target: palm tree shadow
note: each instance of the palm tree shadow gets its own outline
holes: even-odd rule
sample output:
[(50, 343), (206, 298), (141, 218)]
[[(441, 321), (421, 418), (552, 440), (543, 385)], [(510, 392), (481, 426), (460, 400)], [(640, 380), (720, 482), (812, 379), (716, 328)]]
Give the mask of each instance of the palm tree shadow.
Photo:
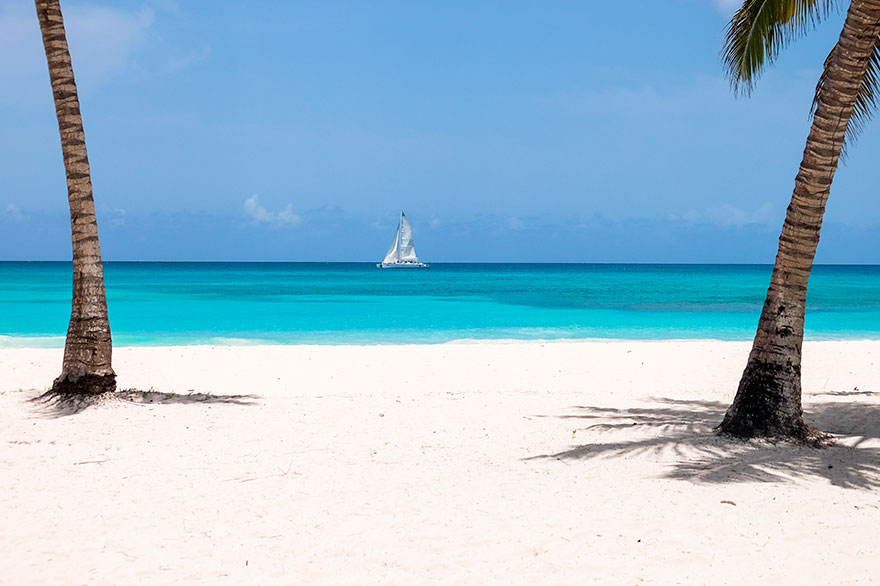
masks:
[(198, 393), (194, 392), (178, 393), (159, 392), (153, 390), (143, 391), (135, 389), (128, 389), (120, 391), (84, 396), (69, 396), (51, 392), (46, 392), (29, 400), (36, 406), (39, 413), (47, 418), (57, 418), (75, 415), (92, 407), (122, 402), (132, 404), (144, 405), (153, 404), (227, 404), (243, 406), (256, 405), (261, 396), (252, 394), (230, 395), (217, 395), (209, 393)]
[(851, 391), (830, 391), (819, 393), (817, 394), (821, 395), (834, 396), (840, 397), (855, 396), (876, 396), (880, 393), (872, 391), (860, 391), (857, 387)]
[(715, 430), (728, 405), (711, 401), (683, 401), (665, 398), (654, 398), (657, 407), (630, 409), (584, 406), (573, 407), (573, 413), (548, 417), (585, 421), (586, 425), (580, 429), (590, 436), (620, 436), (626, 428), (626, 438), (619, 441), (601, 441), (586, 443), (558, 453), (535, 456), (527, 459), (581, 460), (648, 455), (671, 460), (671, 469), (663, 475), (667, 478), (709, 483), (754, 482), (790, 482), (798, 479), (821, 478), (838, 487), (870, 489), (880, 488), (880, 447), (868, 440), (880, 438), (880, 405), (861, 402), (826, 402), (811, 405), (804, 417), (815, 427), (838, 435), (837, 441), (822, 449), (792, 444), (737, 440), (716, 434)]

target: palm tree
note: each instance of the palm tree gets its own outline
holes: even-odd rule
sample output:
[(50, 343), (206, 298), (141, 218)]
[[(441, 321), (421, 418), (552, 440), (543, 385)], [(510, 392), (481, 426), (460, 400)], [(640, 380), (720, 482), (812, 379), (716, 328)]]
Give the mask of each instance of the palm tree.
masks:
[(35, 0), (55, 103), (67, 180), (72, 236), (73, 264), (73, 293), (71, 317), (67, 334), (61, 374), (54, 382), (50, 393), (66, 396), (93, 394), (116, 390), (116, 375), (111, 366), (112, 344), (107, 310), (103, 272), (88, 160), (79, 103), (59, 0)]
[[(807, 284), (819, 239), (825, 206), (845, 140), (852, 138), (873, 112), (880, 68), (880, 0), (850, 0), (841, 36), (827, 59), (814, 98), (812, 124), (779, 241), (778, 253), (752, 349), (735, 398), (719, 427), (720, 432), (743, 438), (784, 439), (819, 444), (827, 437), (803, 423), (801, 400), (801, 354)], [(735, 87), (750, 90), (764, 64), (773, 60), (783, 46), (827, 15), (837, 0), (745, 0), (728, 25), (723, 57), (726, 70)]]

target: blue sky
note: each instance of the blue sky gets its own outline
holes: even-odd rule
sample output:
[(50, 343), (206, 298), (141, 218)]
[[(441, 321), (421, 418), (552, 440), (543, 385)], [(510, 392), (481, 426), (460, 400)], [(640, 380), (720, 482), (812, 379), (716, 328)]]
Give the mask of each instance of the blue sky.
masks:
[[(839, 13), (787, 50), (748, 99), (733, 96), (718, 59), (724, 27), (735, 3), (712, 0), (639, 1), (626, 4), (571, 1), (319, 1), (105, 2), (62, 0), (83, 112), (104, 256), (108, 260), (380, 260), (392, 236), (400, 207), (413, 222), (419, 254), (427, 261), (679, 262), (771, 262), (808, 129), (808, 110), (819, 70), (843, 23)], [(49, 84), (35, 12), (30, 2), (0, 1), (0, 260), (69, 259), (70, 253), (65, 181)], [(853, 147), (832, 188), (818, 262), (880, 263), (880, 208), (875, 202), (880, 130), (873, 124)]]

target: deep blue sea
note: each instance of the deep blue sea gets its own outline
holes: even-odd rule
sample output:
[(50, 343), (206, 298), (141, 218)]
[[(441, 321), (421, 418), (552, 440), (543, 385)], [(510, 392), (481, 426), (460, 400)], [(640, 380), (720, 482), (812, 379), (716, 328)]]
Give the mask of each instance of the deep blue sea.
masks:
[[(216, 343), (347, 344), (436, 343), (464, 339), (516, 339), (521, 340), (583, 338), (654, 339), (705, 338), (748, 341), (753, 336), (771, 272), (770, 265), (494, 264), (436, 264), (421, 270), (379, 270), (371, 263), (193, 263), (109, 262), (105, 269), (111, 325), (116, 345), (167, 345)], [(63, 262), (0, 262), (0, 346), (62, 346), (70, 311), (71, 265)], [(880, 266), (817, 266), (811, 276), (806, 326), (809, 339), (880, 339)]]

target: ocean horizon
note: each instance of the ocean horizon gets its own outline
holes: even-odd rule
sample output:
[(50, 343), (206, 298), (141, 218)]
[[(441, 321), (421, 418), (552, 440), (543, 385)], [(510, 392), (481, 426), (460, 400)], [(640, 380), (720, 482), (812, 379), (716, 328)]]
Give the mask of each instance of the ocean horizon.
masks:
[[(206, 344), (425, 344), (469, 340), (548, 340), (587, 339), (658, 340), (693, 339), (752, 340), (773, 265), (737, 264), (432, 263), (429, 269), (382, 270), (368, 262), (191, 262), (109, 261), (105, 267), (110, 322), (116, 347)], [(0, 347), (62, 347), (70, 312), (71, 262), (60, 261), (0, 261)], [(880, 265), (816, 265), (810, 281), (806, 318), (807, 340), (880, 339)]]

